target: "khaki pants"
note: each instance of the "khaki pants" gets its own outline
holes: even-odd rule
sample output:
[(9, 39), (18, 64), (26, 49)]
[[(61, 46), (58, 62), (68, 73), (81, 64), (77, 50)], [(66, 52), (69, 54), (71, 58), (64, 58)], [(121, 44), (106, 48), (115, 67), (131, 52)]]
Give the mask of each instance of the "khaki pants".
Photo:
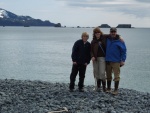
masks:
[(105, 61), (105, 57), (99, 57), (98, 56), (97, 61), (93, 61), (93, 68), (94, 76), (97, 80), (100, 79), (105, 80), (106, 79), (105, 74), (106, 65)]
[(112, 79), (112, 71), (114, 74), (114, 79), (112, 80), (117, 81), (121, 80), (120, 79), (120, 63), (108, 62), (110, 63), (106, 63), (106, 69), (107, 81), (111, 81)]

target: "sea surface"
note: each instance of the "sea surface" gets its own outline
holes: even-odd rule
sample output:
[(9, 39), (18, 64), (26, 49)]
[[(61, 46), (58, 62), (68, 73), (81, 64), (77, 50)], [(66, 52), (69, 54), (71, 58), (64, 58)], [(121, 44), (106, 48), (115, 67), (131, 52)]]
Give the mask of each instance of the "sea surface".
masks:
[[(39, 80), (52, 82), (69, 83), (69, 77), (71, 72), (72, 64), (71, 55), (72, 47), (75, 41), (81, 38), (82, 32), (88, 32), (90, 36), (89, 40), (91, 43), (92, 37), (92, 32), (93, 28), (64, 28), (42, 27), (0, 27), (0, 79), (6, 79), (29, 80)], [(118, 32), (124, 40), (126, 44), (127, 48), (127, 58), (125, 66), (121, 68), (121, 78), (119, 87), (124, 88), (132, 89), (144, 92), (150, 92), (150, 28), (130, 28), (132, 29), (124, 28), (119, 28)], [(87, 68), (85, 80), (85, 85), (94, 85), (95, 81), (93, 76), (93, 72), (92, 61)], [(108, 28), (104, 28), (100, 29), (106, 34), (110, 33)], [(78, 81), (78, 77), (76, 78), (76, 85)]]

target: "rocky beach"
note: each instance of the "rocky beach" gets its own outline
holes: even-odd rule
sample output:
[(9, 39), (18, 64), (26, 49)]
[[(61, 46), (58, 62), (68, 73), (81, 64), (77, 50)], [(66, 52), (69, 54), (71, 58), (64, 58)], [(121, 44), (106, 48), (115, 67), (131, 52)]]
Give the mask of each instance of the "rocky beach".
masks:
[(42, 81), (19, 80), (9, 79), (1, 80), (0, 78), (0, 113), (49, 113), (52, 111), (64, 110), (64, 106), (68, 111), (64, 111), (63, 113), (150, 113), (150, 93), (145, 92), (141, 92), (129, 89), (125, 89), (121, 88), (119, 90), (119, 95), (115, 96), (109, 93), (100, 92), (96, 92), (93, 90), (94, 86), (85, 86), (85, 92), (79, 92), (76, 85), (76, 90), (73, 92), (69, 92), (68, 88), (69, 84), (61, 83), (53, 83)]

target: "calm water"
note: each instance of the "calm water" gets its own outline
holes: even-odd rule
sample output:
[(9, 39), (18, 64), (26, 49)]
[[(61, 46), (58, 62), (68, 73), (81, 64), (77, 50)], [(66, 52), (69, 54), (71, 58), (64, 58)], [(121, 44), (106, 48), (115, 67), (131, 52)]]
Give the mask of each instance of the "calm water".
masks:
[[(54, 82), (62, 82), (69, 83), (69, 78), (71, 70), (72, 65), (71, 56), (71, 50), (73, 45), (75, 41), (79, 39), (82, 32), (87, 31), (90, 35), (89, 42), (92, 38), (92, 28), (61, 28), (39, 27), (0, 27), (0, 79), (4, 79), (8, 78), (9, 79), (34, 80), (38, 80)], [(150, 81), (149, 83), (150, 77), (150, 28), (136, 28), (134, 29), (118, 29), (118, 33), (123, 37), (126, 43), (127, 49), (127, 57), (126, 66), (122, 67), (121, 74), (121, 80), (120, 87), (124, 88), (133, 89), (140, 91), (146, 92), (150, 92)], [(94, 85), (94, 80), (92, 72), (92, 62), (87, 69), (85, 81), (85, 85)], [(105, 33), (109, 33), (109, 29), (101, 29)]]

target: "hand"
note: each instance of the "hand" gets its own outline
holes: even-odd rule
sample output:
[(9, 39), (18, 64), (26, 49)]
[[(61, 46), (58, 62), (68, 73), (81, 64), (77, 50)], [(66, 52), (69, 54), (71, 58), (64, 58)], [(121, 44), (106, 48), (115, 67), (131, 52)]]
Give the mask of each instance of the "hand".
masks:
[(86, 63), (83, 65), (87, 66), (89, 64)]
[(99, 40), (99, 44), (102, 44), (101, 40), (100, 42)]
[(73, 62), (73, 65), (77, 65), (77, 62)]
[(120, 63), (120, 67), (124, 66), (125, 64), (125, 62), (121, 61)]
[(95, 61), (95, 57), (92, 57), (92, 61)]
[(124, 41), (122, 37), (120, 37), (120, 41), (124, 43)]

